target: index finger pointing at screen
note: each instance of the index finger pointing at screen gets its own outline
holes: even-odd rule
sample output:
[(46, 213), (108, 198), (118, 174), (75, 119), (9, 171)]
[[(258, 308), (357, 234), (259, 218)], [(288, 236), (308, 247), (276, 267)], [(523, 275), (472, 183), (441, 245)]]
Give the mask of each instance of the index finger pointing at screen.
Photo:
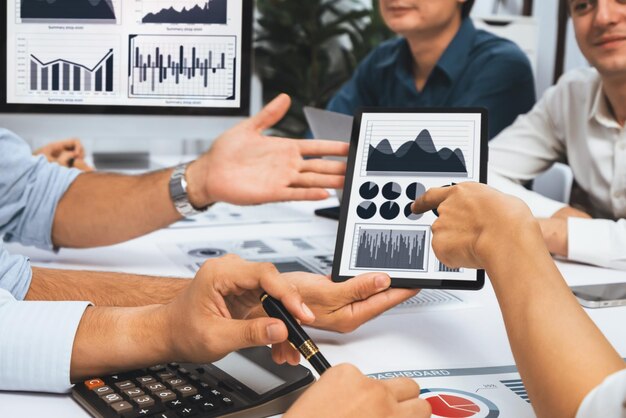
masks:
[(430, 210), (436, 209), (441, 203), (447, 199), (450, 193), (452, 193), (453, 188), (447, 187), (442, 187), (440, 188), (431, 188), (414, 202), (411, 207), (412, 212), (417, 214), (424, 213)]

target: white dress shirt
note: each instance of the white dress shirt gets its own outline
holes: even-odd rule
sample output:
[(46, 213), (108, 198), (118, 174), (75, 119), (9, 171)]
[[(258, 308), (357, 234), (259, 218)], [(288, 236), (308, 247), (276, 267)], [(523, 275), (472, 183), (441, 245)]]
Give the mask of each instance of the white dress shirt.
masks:
[(589, 393), (585, 398), (579, 408), (576, 418), (626, 418), (626, 369), (625, 369), (606, 378), (604, 382)]
[(568, 257), (573, 260), (611, 268), (626, 269), (626, 213), (626, 130), (619, 125), (612, 115), (597, 70), (589, 68), (571, 71), (562, 77), (556, 86), (549, 89), (531, 112), (518, 118), (515, 123), (490, 142), (490, 161), (489, 184), (501, 190), (519, 196), (529, 205), (535, 216), (547, 218), (566, 205), (562, 203), (554, 201), (527, 190), (522, 185), (548, 170), (554, 162), (561, 162), (569, 165), (573, 172), (575, 183), (572, 204), (582, 208), (595, 219), (569, 218), (568, 223)]
[[(54, 392), (66, 392), (70, 387), (70, 365), (74, 338), (80, 321), (88, 302), (23, 302), (30, 285), (32, 273), (29, 261), (26, 257), (9, 254), (0, 243), (0, 390), (20, 390)], [(80, 172), (48, 163), (44, 157), (33, 157), (27, 144), (9, 131), (0, 129), (0, 235), (4, 239), (48, 249), (52, 248), (51, 230), (57, 203)]]

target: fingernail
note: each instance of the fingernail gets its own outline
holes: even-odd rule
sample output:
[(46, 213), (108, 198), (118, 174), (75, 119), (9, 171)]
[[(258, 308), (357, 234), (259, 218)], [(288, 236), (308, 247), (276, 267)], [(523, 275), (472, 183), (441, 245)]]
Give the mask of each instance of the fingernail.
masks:
[(267, 337), (270, 343), (274, 343), (281, 342), (281, 330), (282, 326), (280, 324), (275, 323), (268, 325), (266, 329)]
[(388, 288), (390, 284), (390, 280), (388, 276), (381, 275), (375, 277), (375, 284), (377, 289), (381, 290), (386, 289)]
[(309, 307), (304, 303), (302, 303), (302, 309), (306, 316), (310, 318), (310, 319), (314, 319), (315, 317), (315, 316)]

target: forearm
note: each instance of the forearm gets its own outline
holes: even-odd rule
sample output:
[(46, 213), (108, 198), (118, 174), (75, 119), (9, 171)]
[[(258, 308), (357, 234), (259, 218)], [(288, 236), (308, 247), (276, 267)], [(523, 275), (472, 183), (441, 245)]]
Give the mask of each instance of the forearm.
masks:
[(56, 210), (52, 231), (52, 238), (55, 245), (62, 247), (91, 247), (109, 245), (128, 240), (164, 227), (181, 218), (170, 199), (168, 186), (171, 170), (163, 170), (138, 176), (92, 173), (83, 174), (78, 177), (63, 196)]
[(513, 353), (536, 412), (541, 417), (573, 417), (584, 397), (607, 376), (625, 367), (624, 362), (576, 301), (537, 234), (527, 231), (513, 252), (514, 257), (494, 257), (487, 269), (500, 304)]
[(33, 268), (33, 277), (25, 300), (72, 301), (90, 301), (97, 306), (139, 306), (155, 304), (164, 304), (169, 302), (184, 289), (188, 286), (190, 281), (186, 279), (165, 278), (105, 272), (76, 271), (68, 270), (57, 270), (41, 268)]
[(80, 322), (73, 345), (70, 374), (72, 382), (75, 382), (116, 372), (151, 366), (176, 360), (172, 357), (170, 346), (168, 324), (162, 304), (142, 307), (128, 308), (107, 308), (91, 307), (86, 310)]

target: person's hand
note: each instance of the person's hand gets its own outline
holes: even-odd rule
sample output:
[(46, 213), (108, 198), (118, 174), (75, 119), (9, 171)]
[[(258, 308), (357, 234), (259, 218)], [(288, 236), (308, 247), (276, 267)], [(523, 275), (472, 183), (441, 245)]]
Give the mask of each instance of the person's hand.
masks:
[(259, 113), (227, 131), (215, 140), (210, 150), (188, 166), (186, 174), (190, 201), (196, 207), (203, 207), (218, 201), (241, 205), (249, 205), (280, 201), (307, 200), (322, 200), (329, 196), (327, 188), (338, 188), (343, 187), (346, 164), (343, 162), (319, 159), (304, 159), (303, 156), (346, 156), (348, 151), (348, 144), (336, 141), (308, 140), (298, 140), (264, 136), (262, 132), (276, 123), (286, 114), (291, 102), (289, 96), (282, 94), (270, 103)]
[(216, 361), (231, 352), (247, 347), (274, 344), (284, 344), (283, 351), (295, 350), (286, 342), (288, 334), (287, 328), (281, 320), (267, 317), (250, 319), (250, 314), (260, 303), (259, 299), (263, 291), (280, 300), (293, 315), (304, 324), (311, 323), (315, 319), (309, 308), (303, 303), (296, 287), (287, 281), (282, 280), (276, 268), (270, 263), (254, 263), (245, 261), (235, 255), (228, 255), (221, 258), (207, 261), (200, 269), (192, 283), (169, 304), (163, 306), (160, 316), (167, 333), (172, 357), (179, 361), (203, 363)]
[[(363, 274), (342, 283), (334, 283), (326, 276), (300, 272), (282, 274), (282, 279), (287, 281), (296, 286), (303, 299), (313, 312), (316, 319), (307, 325), (320, 329), (345, 333), (353, 331), (366, 322), (417, 294), (420, 290), (408, 289), (390, 289), (391, 280), (388, 275), (380, 273), (371, 273)], [(284, 345), (280, 345), (273, 348), (272, 353), (274, 361), (280, 364), (287, 362), (293, 364), (300, 359), (298, 355)]]
[(566, 206), (553, 214), (550, 218), (557, 219), (566, 219), (571, 217), (592, 219), (592, 217), (588, 214), (578, 209), (574, 208), (570, 206)]
[(316, 318), (314, 322), (308, 325), (317, 328), (345, 333), (353, 331), (361, 325), (393, 307), (416, 295), (420, 291), (413, 289), (390, 289), (391, 279), (386, 273), (368, 273), (357, 276), (344, 282), (336, 283), (327, 276), (305, 273), (285, 273), (282, 277), (296, 286), (303, 299), (313, 312)]
[(537, 245), (543, 245), (541, 231), (537, 222), (524, 202), (517, 198), (497, 191), (485, 185), (468, 182), (449, 187), (430, 189), (412, 204), (413, 213), (423, 213), (437, 208), (440, 217), (432, 224), (433, 239), (432, 246), (438, 259), (450, 268), (485, 268), (490, 257), (507, 252), (522, 237), (532, 238)]
[(368, 417), (377, 418), (381, 417), (392, 418), (426, 418), (431, 416), (431, 406), (427, 401), (419, 398), (420, 388), (416, 382), (407, 378), (401, 378), (379, 381), (366, 377), (355, 367), (347, 364), (343, 364), (331, 368), (323, 374), (319, 380), (299, 398), (285, 414), (284, 418), (333, 417), (337, 418)]
[(74, 166), (84, 171), (90, 171), (93, 169), (84, 162), (85, 152), (82, 144), (79, 139), (72, 138), (74, 139), (61, 140), (50, 143), (38, 149), (33, 152), (34, 155), (44, 155), (48, 161), (57, 163), (62, 166), (69, 167)]

